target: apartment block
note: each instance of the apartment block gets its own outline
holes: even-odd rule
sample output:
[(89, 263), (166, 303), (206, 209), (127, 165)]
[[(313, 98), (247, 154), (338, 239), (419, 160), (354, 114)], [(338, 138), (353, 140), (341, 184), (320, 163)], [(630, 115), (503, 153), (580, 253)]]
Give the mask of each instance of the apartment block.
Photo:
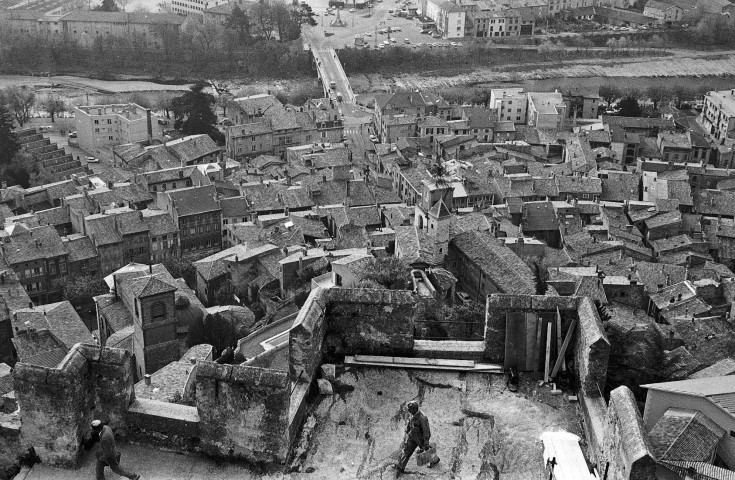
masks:
[(733, 131), (735, 131), (735, 89), (723, 91), (712, 91), (707, 93), (704, 98), (703, 110), (701, 116), (701, 123), (707, 133), (711, 135), (716, 139), (733, 138)]
[(526, 120), (528, 104), (528, 97), (522, 88), (505, 88), (503, 89), (492, 89), (489, 104), (489, 108), (496, 113), (496, 121), (509, 121), (515, 124), (524, 124)]
[(134, 103), (123, 104), (80, 106), (74, 108), (79, 145), (82, 149), (91, 152), (98, 148), (102, 148), (115, 145), (145, 141), (152, 136), (152, 120), (150, 111)]

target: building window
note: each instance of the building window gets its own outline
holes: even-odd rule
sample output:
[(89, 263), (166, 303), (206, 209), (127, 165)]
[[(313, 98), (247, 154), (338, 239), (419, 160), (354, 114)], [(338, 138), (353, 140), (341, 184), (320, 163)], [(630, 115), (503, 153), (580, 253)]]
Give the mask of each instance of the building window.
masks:
[(151, 316), (153, 322), (161, 321), (165, 318), (166, 312), (166, 305), (162, 302), (156, 302), (151, 305)]

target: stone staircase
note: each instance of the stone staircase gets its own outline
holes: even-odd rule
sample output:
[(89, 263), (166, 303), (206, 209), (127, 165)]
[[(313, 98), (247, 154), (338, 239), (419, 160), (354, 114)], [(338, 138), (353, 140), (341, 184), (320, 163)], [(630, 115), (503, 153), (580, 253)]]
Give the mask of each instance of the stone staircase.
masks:
[(21, 130), (17, 132), (18, 138), (22, 151), (30, 155), (38, 166), (39, 171), (60, 180), (70, 179), (73, 174), (88, 174), (89, 172), (86, 166), (82, 165), (80, 160), (75, 160), (71, 154), (67, 154), (64, 149), (59, 147), (57, 143), (51, 143), (50, 139), (37, 132), (35, 128)]

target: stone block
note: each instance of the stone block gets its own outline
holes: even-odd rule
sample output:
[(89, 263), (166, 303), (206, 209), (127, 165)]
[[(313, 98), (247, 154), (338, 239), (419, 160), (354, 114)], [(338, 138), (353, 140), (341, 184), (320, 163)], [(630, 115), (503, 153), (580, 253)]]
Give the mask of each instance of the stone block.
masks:
[(334, 364), (324, 364), (320, 367), (321, 369), (321, 374), (322, 378), (332, 382), (336, 377), (336, 368)]
[(318, 382), (319, 392), (322, 395), (330, 395), (334, 394), (332, 384), (327, 380), (323, 379), (318, 379), (317, 382)]
[(15, 392), (11, 391), (1, 397), (0, 402), (0, 411), (7, 413), (12, 413), (16, 411), (18, 406), (17, 407), (17, 402), (15, 396)]

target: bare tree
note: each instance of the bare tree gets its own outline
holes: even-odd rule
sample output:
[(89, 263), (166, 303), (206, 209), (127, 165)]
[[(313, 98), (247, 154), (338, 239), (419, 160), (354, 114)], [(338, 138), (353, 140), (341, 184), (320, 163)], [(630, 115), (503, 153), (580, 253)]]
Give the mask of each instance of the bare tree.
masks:
[(274, 23), (273, 19), (272, 10), (269, 3), (263, 1), (255, 4), (250, 11), (252, 19), (255, 23), (256, 34), (268, 41), (272, 39), (274, 27)]
[(31, 117), (31, 112), (36, 100), (34, 92), (26, 87), (14, 86), (6, 87), (2, 94), (5, 103), (7, 103), (21, 128)]
[(193, 22), (188, 27), (187, 32), (191, 37), (193, 42), (197, 44), (201, 47), (204, 58), (208, 57), (212, 49), (216, 46), (220, 32), (216, 25), (202, 22)]
[(65, 102), (58, 97), (51, 94), (42, 99), (40, 103), (41, 108), (48, 112), (51, 118), (51, 122), (54, 123), (57, 115), (63, 112), (67, 111), (67, 106)]

